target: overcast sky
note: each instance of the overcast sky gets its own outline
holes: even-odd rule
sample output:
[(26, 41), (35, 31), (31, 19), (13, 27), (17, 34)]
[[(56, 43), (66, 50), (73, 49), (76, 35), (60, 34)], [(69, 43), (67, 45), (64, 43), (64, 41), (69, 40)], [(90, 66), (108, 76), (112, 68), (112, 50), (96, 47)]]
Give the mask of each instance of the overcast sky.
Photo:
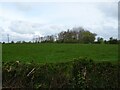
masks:
[(0, 36), (0, 41), (7, 41), (7, 34), (9, 34), (10, 40), (10, 41), (14, 40), (15, 41), (21, 40), (30, 41), (35, 35), (39, 35), (42, 36), (47, 35), (56, 34), (62, 31), (64, 31), (68, 29), (72, 29), (74, 27), (81, 27), (85, 28), (85, 29), (97, 34), (97, 36), (105, 38), (107, 40), (111, 37), (117, 38), (118, 36), (118, 2), (15, 2), (0, 2), (0, 30), (2, 38)]

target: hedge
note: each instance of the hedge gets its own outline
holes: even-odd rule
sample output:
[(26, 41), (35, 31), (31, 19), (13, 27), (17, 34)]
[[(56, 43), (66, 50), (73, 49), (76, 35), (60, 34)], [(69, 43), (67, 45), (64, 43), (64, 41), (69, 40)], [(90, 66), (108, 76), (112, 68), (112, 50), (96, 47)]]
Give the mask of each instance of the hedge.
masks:
[(119, 83), (120, 77), (120, 64), (113, 64), (109, 62), (101, 62), (97, 63), (92, 60), (87, 59), (83, 58), (77, 58), (79, 59), (74, 59), (74, 60), (70, 62), (60, 63), (52, 63), (40, 64), (32, 62), (30, 63), (25, 63), (17, 61), (9, 62), (3, 62), (2, 73), (3, 74), (2, 77), (3, 89), (10, 88), (14, 89), (15, 88), (32, 88), (36, 89), (43, 88), (50, 88), (48, 89), (57, 88), (80, 88), (83, 90), (87, 88), (91, 89), (96, 88), (120, 88), (120, 81)]

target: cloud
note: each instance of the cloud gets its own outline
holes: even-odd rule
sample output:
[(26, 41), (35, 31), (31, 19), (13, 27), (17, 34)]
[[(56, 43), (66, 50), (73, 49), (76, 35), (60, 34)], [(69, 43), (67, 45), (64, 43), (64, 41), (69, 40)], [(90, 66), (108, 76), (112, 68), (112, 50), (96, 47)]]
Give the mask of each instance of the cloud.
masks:
[(27, 12), (31, 10), (34, 6), (33, 7), (33, 3), (28, 2), (30, 3), (26, 2), (15, 2), (13, 3), (14, 5), (18, 10), (26, 12), (27, 10)]
[(62, 25), (52, 24), (46, 24), (32, 23), (20, 21), (15, 21), (17, 22), (11, 22), (11, 26), (9, 26), (9, 29), (14, 32), (21, 34), (35, 34), (35, 32), (38, 32), (42, 34), (40, 35), (45, 35), (57, 33), (61, 31), (62, 30), (68, 29), (66, 28)]
[(83, 3), (34, 3), (29, 3), (25, 2), (27, 3), (12, 3), (2, 4), (2, 6), (0, 6), (0, 29), (3, 33), (2, 32), (3, 41), (6, 41), (6, 35), (9, 33), (11, 37), (11, 40), (27, 40), (27, 41), (32, 39), (34, 35), (39, 35), (41, 36), (55, 34), (65, 30), (70, 29), (74, 27), (78, 27), (81, 26), (88, 30), (89, 30), (94, 33), (97, 33), (99, 37), (100, 36), (105, 37), (103, 38), (107, 39), (111, 36), (116, 37), (116, 36), (118, 32), (117, 27), (118, 27), (117, 20), (117, 13), (116, 6), (117, 8), (117, 3), (100, 3), (96, 2), (90, 3), (86, 2), (88, 3), (81, 2)]
[(15, 22), (11, 22), (11, 26), (9, 26), (9, 29), (13, 31), (14, 32), (21, 34), (28, 34), (26, 33), (33, 34), (34, 33), (34, 29), (33, 29), (31, 24), (30, 23), (26, 23), (21, 21), (17, 21)]
[(2, 41), (8, 42), (7, 41), (7, 34), (6, 33), (10, 34), (9, 35), (10, 42), (11, 41), (16, 41), (14, 42), (19, 41), (25, 41), (23, 40), (27, 41), (31, 41), (33, 37), (33, 34), (21, 34), (11, 31), (7, 32), (3, 32), (2, 35)]
[[(21, 21), (4, 21), (4, 25), (8, 25), (4, 27), (4, 26), (2, 27), (1, 25), (0, 29), (2, 32), (2, 38), (3, 38), (2, 40), (7, 42), (7, 35), (8, 33), (10, 37), (10, 41), (17, 41), (21, 40), (21, 41), (25, 40), (27, 41), (31, 41), (33, 37), (37, 35), (41, 36), (50, 35), (58, 33), (62, 30), (64, 31), (67, 30), (66, 27), (63, 26), (63, 25), (47, 24), (42, 24), (42, 25), (38, 23), (32, 23)], [(9, 24), (6, 24), (7, 23)]]
[[(33, 13), (35, 12), (32, 12), (36, 10), (31, 11), (30, 7), (29, 9), (29, 10), (28, 10), (23, 10), (28, 7), (26, 6), (30, 4), (28, 3), (24, 3), (24, 7), (23, 5), (22, 7), (23, 3), (0, 3), (1, 7), (0, 5), (0, 20), (3, 19), (1, 20), (15, 21), (22, 21), (36, 23), (41, 23), (39, 24), (47, 23), (50, 21), (44, 18), (39, 16), (37, 17), (33, 15), (32, 14)], [(34, 8), (35, 4), (33, 4), (33, 6)], [(31, 13), (29, 13), (29, 12), (30, 9)], [(31, 17), (30, 18), (31, 15), (33, 16)], [(28, 6), (31, 7), (32, 7), (32, 6)], [(37, 12), (39, 12), (38, 10)], [(21, 5), (18, 5), (19, 4)]]
[(112, 19), (117, 19), (118, 21), (118, 3), (114, 2), (105, 2), (107, 3), (103, 2), (105, 3), (102, 2), (98, 4), (97, 7), (101, 12), (103, 14), (107, 17), (114, 18)]
[(1, 2), (118, 2), (120, 0), (1, 0)]
[(0, 18), (7, 20), (25, 20), (24, 16), (21, 14), (20, 13), (20, 12), (12, 10), (8, 8), (7, 9), (3, 8), (0, 8)]

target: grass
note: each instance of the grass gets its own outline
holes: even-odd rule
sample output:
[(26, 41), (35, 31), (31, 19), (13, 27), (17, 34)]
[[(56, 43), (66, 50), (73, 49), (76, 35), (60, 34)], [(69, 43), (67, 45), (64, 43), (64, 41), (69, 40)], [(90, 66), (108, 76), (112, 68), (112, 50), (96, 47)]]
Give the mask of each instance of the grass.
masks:
[(104, 44), (53, 44), (47, 43), (49, 44), (3, 44), (2, 47), (2, 59), (4, 62), (7, 61), (17, 61), (29, 62), (34, 61), (38, 63), (44, 63), (63, 62), (69, 61), (73, 60), (73, 58), (83, 57), (87, 57), (99, 62), (100, 61), (107, 61), (116, 62), (118, 59), (118, 45)]

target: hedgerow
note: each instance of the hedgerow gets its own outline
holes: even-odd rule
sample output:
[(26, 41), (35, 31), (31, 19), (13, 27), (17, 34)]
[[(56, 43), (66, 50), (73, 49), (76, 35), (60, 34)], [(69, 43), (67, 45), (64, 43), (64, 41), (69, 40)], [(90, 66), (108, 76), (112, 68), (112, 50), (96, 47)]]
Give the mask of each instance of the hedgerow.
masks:
[(79, 59), (74, 59), (74, 60), (70, 62), (58, 63), (52, 63), (40, 64), (32, 62), (30, 63), (25, 63), (17, 61), (15, 62), (3, 62), (2, 73), (3, 73), (2, 78), (3, 85), (3, 89), (8, 88), (33, 88), (37, 89), (42, 88), (79, 88), (83, 89), (90, 88), (120, 88), (120, 82), (119, 84), (120, 76), (120, 65), (116, 64), (113, 64), (109, 62), (101, 62), (97, 63), (92, 60), (91, 60), (84, 58), (77, 58)]

